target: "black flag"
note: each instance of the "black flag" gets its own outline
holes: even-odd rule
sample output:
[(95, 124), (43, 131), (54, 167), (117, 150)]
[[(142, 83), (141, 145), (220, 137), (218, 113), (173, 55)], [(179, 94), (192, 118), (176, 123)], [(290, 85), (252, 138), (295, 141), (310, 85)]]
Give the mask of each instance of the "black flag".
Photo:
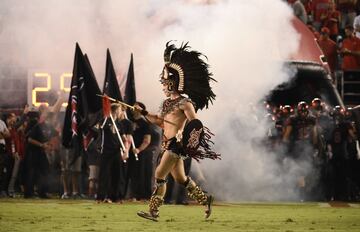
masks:
[(134, 105), (136, 101), (136, 93), (135, 84), (134, 69), (133, 58), (133, 54), (131, 54), (131, 58), (127, 75), (127, 79), (125, 89), (125, 94), (124, 99), (125, 103), (129, 104), (130, 105)]
[[(136, 92), (135, 85), (134, 68), (133, 59), (133, 55), (131, 52), (131, 57), (129, 66), (125, 88), (125, 92), (124, 99), (125, 103), (129, 104), (130, 105), (134, 105), (136, 101)], [(132, 119), (132, 115), (129, 108), (128, 108), (127, 113), (130, 119)]]
[(107, 49), (106, 69), (106, 71), (103, 89), (103, 94), (105, 94), (110, 97), (120, 101), (122, 101), (122, 98), (118, 82), (116, 76), (111, 57), (109, 49)]
[(71, 84), (71, 89), (66, 110), (63, 131), (62, 144), (68, 148), (74, 148), (78, 151), (87, 143), (84, 138), (88, 137), (90, 128), (96, 123), (98, 115), (101, 110), (102, 105), (101, 98), (96, 95), (101, 93), (89, 62), (84, 56), (78, 44), (76, 42), (76, 47), (72, 79)]

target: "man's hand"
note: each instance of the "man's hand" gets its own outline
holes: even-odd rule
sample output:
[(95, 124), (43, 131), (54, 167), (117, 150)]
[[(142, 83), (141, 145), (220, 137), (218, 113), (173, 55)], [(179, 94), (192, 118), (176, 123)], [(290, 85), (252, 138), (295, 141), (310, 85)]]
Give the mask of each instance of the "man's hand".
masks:
[(30, 112), (30, 107), (26, 104), (23, 111), (23, 114), (26, 114), (24, 115), (28, 114), (29, 110)]
[(342, 51), (343, 54), (348, 55), (346, 54), (350, 54), (353, 52), (349, 50), (350, 49), (344, 48)]
[(134, 107), (135, 111), (136, 111), (143, 115), (144, 116), (148, 115), (149, 114), (148, 111), (145, 110), (140, 107), (141, 106), (135, 105)]
[(133, 150), (132, 150), (134, 154), (139, 154), (141, 151), (137, 148), (133, 148)]
[(40, 146), (44, 149), (45, 153), (50, 153), (51, 152), (53, 148), (51, 144), (49, 143), (44, 143)]
[(13, 155), (13, 156), (15, 159), (16, 160), (20, 160), (20, 156), (19, 156), (18, 152), (15, 152)]
[(333, 157), (333, 153), (330, 151), (328, 151), (327, 154), (328, 159), (330, 159), (330, 161)]
[(121, 154), (121, 159), (123, 160), (127, 160), (129, 158), (128, 149), (127, 151), (123, 152), (125, 151), (121, 151), (120, 156)]

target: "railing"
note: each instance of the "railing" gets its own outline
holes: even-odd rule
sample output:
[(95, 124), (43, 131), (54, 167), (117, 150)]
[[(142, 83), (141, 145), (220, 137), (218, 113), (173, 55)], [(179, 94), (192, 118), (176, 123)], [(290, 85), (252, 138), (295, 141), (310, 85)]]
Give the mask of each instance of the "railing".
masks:
[(343, 100), (345, 105), (359, 105), (360, 103), (360, 70), (356, 70), (352, 71), (343, 71), (345, 72), (339, 71), (335, 73), (336, 77), (338, 89)]

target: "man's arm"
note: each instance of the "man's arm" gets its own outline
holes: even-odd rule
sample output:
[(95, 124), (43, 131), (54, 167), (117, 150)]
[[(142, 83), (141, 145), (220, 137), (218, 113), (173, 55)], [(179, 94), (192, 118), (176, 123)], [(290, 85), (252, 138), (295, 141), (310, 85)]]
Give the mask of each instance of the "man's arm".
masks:
[(135, 105), (135, 110), (139, 111), (146, 119), (147, 120), (153, 124), (155, 124), (159, 126), (159, 127), (163, 127), (164, 119), (164, 118), (158, 115), (154, 114), (150, 114), (148, 111), (144, 110), (140, 107)]
[(32, 138), (28, 138), (28, 141), (29, 143), (42, 148), (44, 147), (44, 143), (42, 143), (37, 140)]
[(312, 131), (313, 136), (312, 138), (312, 142), (315, 147), (318, 143), (318, 130), (316, 125), (314, 125)]
[(350, 125), (348, 129), (348, 132), (351, 140), (355, 140), (356, 138), (355, 128), (351, 125)]
[(163, 118), (158, 115), (147, 113), (149, 114), (144, 115), (147, 120), (154, 124), (155, 124), (160, 127), (163, 127), (164, 119), (165, 118)]
[(58, 97), (56, 103), (52, 106), (49, 107), (49, 111), (57, 114), (57, 112), (58, 114), (60, 110), (63, 102), (64, 100), (63, 96), (64, 94), (63, 92), (59, 92), (58, 95)]
[(283, 137), (283, 142), (287, 143), (288, 142), (289, 142), (291, 131), (292, 133), (292, 127), (291, 125), (287, 125), (285, 128), (284, 134)]
[(0, 139), (10, 138), (8, 137), (10, 137), (10, 133), (7, 131), (4, 131), (0, 132)]
[(358, 16), (354, 19), (354, 23), (353, 26), (356, 32), (360, 32), (360, 16)]
[(192, 103), (190, 102), (186, 102), (183, 104), (181, 104), (179, 108), (183, 111), (186, 116), (186, 118), (190, 121), (197, 118), (196, 115), (194, 107)]
[(137, 148), (134, 148), (133, 152), (137, 154), (138, 154), (144, 150), (150, 145), (151, 139), (151, 135), (149, 134), (145, 134), (141, 145)]
[(6, 126), (6, 125), (2, 120), (0, 123), (1, 124), (0, 127), (1, 128), (0, 131), (1, 129), (0, 134), (0, 139), (10, 138), (8, 137), (10, 137), (10, 133)]

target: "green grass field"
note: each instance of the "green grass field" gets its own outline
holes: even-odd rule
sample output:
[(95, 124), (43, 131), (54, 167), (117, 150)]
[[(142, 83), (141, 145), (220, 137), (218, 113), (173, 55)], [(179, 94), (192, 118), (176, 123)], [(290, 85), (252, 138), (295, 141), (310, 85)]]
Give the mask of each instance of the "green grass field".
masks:
[(310, 203), (242, 203), (237, 204), (219, 203), (215, 204), (213, 213), (210, 219), (204, 220), (202, 207), (195, 205), (184, 206), (176, 205), (165, 205), (161, 207), (159, 223), (143, 219), (136, 215), (136, 211), (147, 209), (146, 203), (98, 204), (92, 201), (78, 200), (34, 200), (12, 199), (1, 199), (0, 204), (0, 231), (24, 231), (28, 232), (47, 231), (154, 231), (160, 232), (165, 231), (264, 231), (282, 231), (286, 232), (299, 231), (360, 231), (360, 205), (356, 204), (348, 205), (343, 203), (331, 208), (328, 204)]

